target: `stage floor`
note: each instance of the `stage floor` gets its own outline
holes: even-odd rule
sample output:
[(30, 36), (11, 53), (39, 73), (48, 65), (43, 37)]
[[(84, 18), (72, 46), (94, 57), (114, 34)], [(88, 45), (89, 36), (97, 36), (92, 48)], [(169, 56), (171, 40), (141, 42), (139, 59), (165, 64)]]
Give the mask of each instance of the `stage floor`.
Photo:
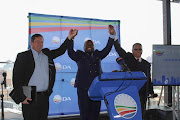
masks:
[[(146, 111), (145, 119), (143, 120), (170, 120), (174, 119), (172, 117), (172, 108), (166, 107), (153, 107)], [(4, 111), (4, 117), (5, 119), (3, 120), (23, 120), (22, 113), (21, 111), (13, 111), (11, 108), (11, 110), (6, 108)], [(48, 120), (80, 120), (79, 115), (75, 115), (77, 116), (63, 116), (65, 117), (59, 116), (50, 116)], [(108, 117), (108, 113), (102, 113), (104, 114), (100, 114), (99, 120), (110, 120), (109, 115)], [(2, 119), (1, 114), (1, 109), (0, 112), (0, 119)]]

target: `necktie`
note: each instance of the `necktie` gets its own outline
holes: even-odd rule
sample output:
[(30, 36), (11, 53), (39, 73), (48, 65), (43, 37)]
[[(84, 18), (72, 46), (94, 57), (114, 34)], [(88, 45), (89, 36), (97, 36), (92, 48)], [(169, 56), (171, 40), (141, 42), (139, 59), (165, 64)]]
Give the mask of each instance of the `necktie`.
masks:
[(139, 59), (136, 60), (139, 62)]

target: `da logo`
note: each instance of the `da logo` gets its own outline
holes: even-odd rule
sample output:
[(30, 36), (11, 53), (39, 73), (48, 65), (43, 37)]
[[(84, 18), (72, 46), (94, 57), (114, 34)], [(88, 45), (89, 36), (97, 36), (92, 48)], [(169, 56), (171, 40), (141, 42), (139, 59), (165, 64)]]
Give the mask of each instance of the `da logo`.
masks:
[(157, 56), (161, 56), (165, 53), (160, 51), (159, 51), (155, 51), (155, 53)]
[(54, 36), (52, 39), (52, 42), (55, 44), (60, 43), (60, 38), (58, 36)]
[(55, 63), (55, 66), (56, 70), (61, 70), (62, 69), (62, 65), (59, 63)]
[(75, 83), (75, 78), (72, 78), (70, 82), (73, 87)]
[(61, 102), (62, 100), (61, 96), (59, 95), (55, 95), (53, 99), (56, 104), (57, 102), (57, 104)]
[(62, 65), (59, 63), (55, 63), (55, 66), (56, 70), (66, 70), (71, 69), (71, 66), (69, 65)]
[(119, 94), (115, 97), (114, 104), (115, 108), (118, 114), (122, 117), (126, 119), (128, 119), (132, 118), (136, 115), (137, 111), (137, 105), (134, 99), (130, 96), (126, 94)]
[(55, 95), (53, 99), (56, 104), (57, 102), (57, 104), (61, 102), (64, 102), (71, 101), (71, 98), (69, 97), (62, 97), (59, 95)]
[(84, 39), (84, 43), (85, 42), (88, 40), (92, 40), (93, 42), (95, 44), (101, 44), (100, 41), (96, 40), (93, 40), (91, 38), (87, 37)]
[(113, 56), (117, 56), (115, 52), (111, 52), (107, 55), (111, 57)]

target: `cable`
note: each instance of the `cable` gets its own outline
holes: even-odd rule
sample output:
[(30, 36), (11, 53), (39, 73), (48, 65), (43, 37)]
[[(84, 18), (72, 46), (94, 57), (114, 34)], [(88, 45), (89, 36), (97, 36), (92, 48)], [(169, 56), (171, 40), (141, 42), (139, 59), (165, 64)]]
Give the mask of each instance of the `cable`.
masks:
[[(123, 81), (120, 85), (115, 91), (106, 93), (104, 96), (105, 103), (108, 104), (106, 98), (108, 96), (114, 93), (119, 92), (129, 87), (132, 83), (134, 79), (132, 74), (131, 73), (132, 78), (131, 82), (128, 84), (130, 85), (128, 85), (124, 88), (120, 89), (122, 86), (125, 80), (125, 78)], [(126, 75), (125, 73), (125, 77), (126, 79)], [(127, 72), (126, 71), (126, 73), (127, 73)], [(118, 90), (119, 89), (121, 90)]]

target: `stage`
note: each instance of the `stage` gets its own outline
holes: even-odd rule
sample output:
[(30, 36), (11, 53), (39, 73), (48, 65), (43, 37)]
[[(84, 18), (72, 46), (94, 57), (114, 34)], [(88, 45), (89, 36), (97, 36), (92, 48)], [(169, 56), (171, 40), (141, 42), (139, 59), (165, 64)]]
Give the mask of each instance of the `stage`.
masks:
[[(145, 119), (143, 120), (170, 120), (174, 119), (172, 117), (172, 108), (161, 106), (159, 107), (155, 107), (151, 108), (146, 111)], [(4, 112), (5, 119), (3, 120), (23, 120), (22, 113), (21, 111), (14, 111), (10, 109), (5, 109), (5, 114)], [(50, 116), (49, 115), (48, 120), (80, 120), (79, 115), (66, 115), (68, 116), (63, 115), (65, 116)], [(100, 120), (110, 120), (109, 116), (107, 112), (104, 112), (100, 114), (99, 119)], [(1, 110), (0, 113), (1, 115)]]

